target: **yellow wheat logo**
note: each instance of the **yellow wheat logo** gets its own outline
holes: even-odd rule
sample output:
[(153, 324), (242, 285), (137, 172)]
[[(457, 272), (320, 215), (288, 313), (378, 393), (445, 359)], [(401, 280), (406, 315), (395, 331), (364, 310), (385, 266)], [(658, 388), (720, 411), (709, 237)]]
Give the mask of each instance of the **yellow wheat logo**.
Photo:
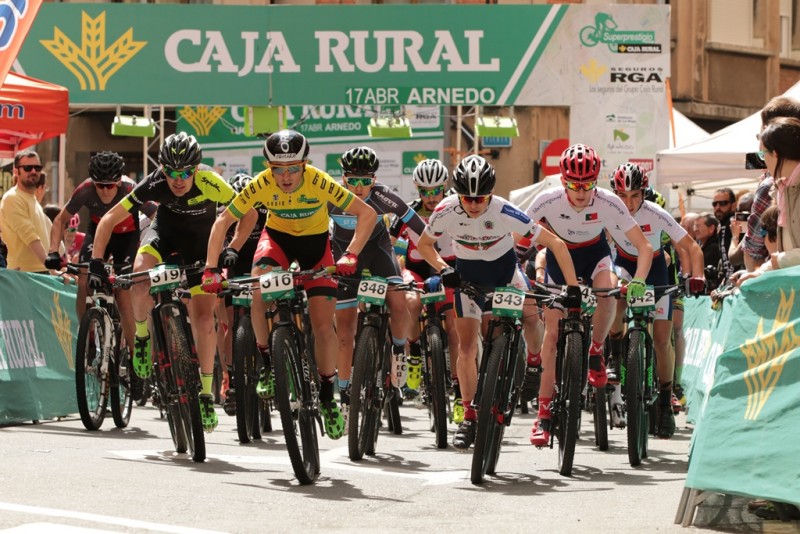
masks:
[(59, 303), (60, 297), (60, 293), (56, 291), (54, 294), (54, 307), (51, 311), (51, 318), (52, 324), (60, 345), (65, 355), (69, 368), (74, 370), (74, 363), (72, 355), (73, 341), (73, 336), (71, 322), (69, 316), (61, 307)]
[(414, 163), (418, 164), (426, 159), (430, 159), (424, 154), (422, 153), (418, 153), (413, 156)]
[(788, 297), (781, 289), (781, 295), (772, 330), (765, 334), (763, 330), (763, 319), (760, 320), (754, 337), (745, 341), (741, 349), (746, 358), (748, 369), (744, 375), (748, 391), (745, 419), (756, 420), (775, 387), (782, 373), (784, 365), (794, 349), (800, 347), (800, 337), (795, 332), (793, 327), (787, 326), (791, 314), (795, 293), (793, 289)]
[(588, 65), (583, 65), (579, 68), (584, 77), (592, 83), (592, 84), (597, 83), (601, 76), (608, 70), (606, 66), (599, 64), (596, 59), (592, 59)]
[(188, 106), (181, 109), (179, 113), (194, 129), (200, 136), (205, 136), (209, 135), (211, 129), (226, 112), (226, 108), (221, 106), (216, 106), (212, 107), (206, 106), (198, 106), (194, 108)]
[(86, 12), (82, 12), (81, 43), (79, 47), (57, 27), (54, 28), (54, 38), (50, 40), (41, 40), (42, 45), (60, 61), (78, 80), (82, 90), (105, 90), (108, 81), (119, 69), (139, 52), (148, 42), (133, 40), (133, 29), (130, 28), (109, 47), (106, 47), (106, 17), (104, 12), (92, 19)]

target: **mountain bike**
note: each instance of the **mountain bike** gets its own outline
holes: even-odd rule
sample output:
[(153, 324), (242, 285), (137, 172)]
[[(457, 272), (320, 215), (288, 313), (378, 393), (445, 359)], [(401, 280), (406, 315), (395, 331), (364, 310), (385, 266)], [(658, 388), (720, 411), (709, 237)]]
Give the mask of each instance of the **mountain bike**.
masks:
[(184, 271), (202, 269), (196, 265), (177, 266), (160, 263), (149, 270), (116, 276), (116, 281), (129, 286), (147, 278), (150, 282), (150, 293), (156, 301), (152, 313), (152, 351), (155, 356), (153, 364), (153, 376), (159, 399), (159, 407), (166, 415), (176, 452), (181, 453), (189, 452), (194, 462), (203, 462), (206, 457), (205, 437), (200, 413), (199, 396), (201, 388), (199, 364), (186, 307), (181, 298), (188, 296), (188, 292), (179, 290), (185, 283)]
[(301, 484), (313, 484), (320, 472), (320, 463), (317, 432), (315, 422), (324, 436), (324, 427), (320, 414), (318, 374), (313, 352), (308, 346), (308, 335), (310, 327), (306, 312), (307, 304), (303, 287), (303, 281), (324, 276), (330, 276), (328, 267), (319, 270), (287, 271), (275, 269), (259, 277), (241, 278), (228, 282), (228, 286), (234, 288), (258, 282), (262, 299), (269, 304), (266, 315), (269, 332), (269, 344), (275, 380), (275, 398), (293, 471)]
[[(666, 286), (647, 286), (643, 297), (630, 301), (627, 308), (628, 327), (623, 339), (623, 357), (620, 367), (620, 385), (627, 415), (627, 436), (629, 464), (637, 467), (648, 454), (648, 434), (655, 431), (657, 416), (659, 391), (654, 348), (651, 331), (656, 304), (661, 297), (677, 292), (680, 288), (674, 285)], [(608, 293), (610, 297), (625, 298), (626, 292), (623, 287)]]
[[(126, 428), (130, 420), (132, 407), (131, 382), (132, 369), (130, 351), (123, 334), (120, 316), (114, 296), (114, 290), (123, 284), (108, 284), (103, 290), (95, 291), (93, 295), (87, 297), (88, 306), (81, 320), (79, 328), (75, 354), (76, 399), (82, 423), (87, 430), (98, 430), (103, 424), (109, 403), (116, 428)], [(67, 264), (67, 273), (77, 275), (89, 264)]]
[(539, 302), (553, 301), (554, 295), (529, 293), (513, 287), (484, 288), (467, 282), (462, 282), (460, 290), (476, 299), (491, 296), (492, 315), (483, 343), (483, 354), (478, 373), (477, 389), (473, 402), (478, 414), (477, 424), (471, 468), (471, 480), (473, 484), (482, 484), (485, 474), (495, 474), (505, 428), (510, 424), (519, 400), (525, 367), (524, 341), (522, 335), (522, 316), (525, 299), (535, 299)]
[[(384, 278), (371, 276), (365, 270), (358, 284), (357, 299), (362, 307), (358, 315), (358, 329), (356, 334), (351, 381), (350, 416), (348, 422), (348, 449), (350, 460), (360, 461), (365, 454), (374, 455), (377, 442), (381, 411), (386, 411), (388, 429), (397, 435), (402, 433), (399, 411), (399, 390), (391, 384), (391, 372), (392, 343), (389, 325), (389, 310), (385, 300), (389, 291), (415, 290), (416, 282), (394, 282)], [(350, 283), (346, 279), (339, 283)]]
[(436, 311), (437, 303), (442, 302), (447, 299), (443, 288), (436, 292), (420, 294), (423, 310), (419, 317), (420, 327), (420, 345), (423, 362), (423, 387), (422, 396), (423, 404), (427, 406), (431, 429), (435, 434), (435, 441), (436, 447), (442, 449), (447, 447), (448, 436), (447, 425), (452, 413), (448, 391), (450, 386), (450, 374), (448, 370), (447, 336), (444, 331), (444, 312)]

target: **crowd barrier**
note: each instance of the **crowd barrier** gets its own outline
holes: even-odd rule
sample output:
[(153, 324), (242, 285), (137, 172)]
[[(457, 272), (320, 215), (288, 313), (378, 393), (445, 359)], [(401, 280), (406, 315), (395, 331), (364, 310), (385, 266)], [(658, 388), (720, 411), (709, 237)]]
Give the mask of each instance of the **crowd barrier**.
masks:
[(688, 419), (695, 424), (690, 451), (686, 488), (676, 521), (690, 524), (694, 506), (699, 502), (699, 492), (707, 491), (800, 504), (800, 461), (797, 454), (800, 435), (800, 300), (799, 292), (800, 266), (766, 274), (743, 285), (739, 294), (725, 298), (720, 305), (714, 306), (708, 297), (685, 300), (686, 357), (682, 380), (687, 395)]
[(73, 285), (64, 285), (60, 279), (50, 276), (0, 269), (0, 425), (34, 420), (49, 419), (78, 412), (75, 389), (73, 354), (78, 325), (75, 309), (76, 289)]

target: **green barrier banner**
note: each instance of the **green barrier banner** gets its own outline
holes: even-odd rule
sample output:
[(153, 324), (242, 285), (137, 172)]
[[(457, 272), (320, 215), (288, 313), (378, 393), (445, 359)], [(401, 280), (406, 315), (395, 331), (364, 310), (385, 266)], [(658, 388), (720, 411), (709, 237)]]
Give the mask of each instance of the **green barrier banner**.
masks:
[(78, 324), (75, 310), (76, 290), (74, 286), (65, 286), (59, 279), (49, 276), (0, 269), (0, 424), (47, 419), (78, 412), (75, 390), (73, 353)]
[(694, 437), (686, 485), (692, 488), (800, 504), (800, 471), (797, 452), (800, 441), (800, 396), (798, 390), (800, 374), (800, 296), (797, 283), (800, 267), (765, 274), (743, 285), (740, 295), (725, 299), (721, 320), (712, 323), (710, 334), (714, 344), (719, 343), (721, 348), (715, 367), (713, 379)]

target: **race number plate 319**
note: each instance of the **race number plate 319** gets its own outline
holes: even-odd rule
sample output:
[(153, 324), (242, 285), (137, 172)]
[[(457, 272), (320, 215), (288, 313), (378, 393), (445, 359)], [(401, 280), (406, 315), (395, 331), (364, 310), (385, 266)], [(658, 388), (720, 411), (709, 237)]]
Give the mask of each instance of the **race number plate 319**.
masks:
[(158, 265), (149, 271), (150, 285), (150, 293), (153, 294), (174, 289), (180, 285), (181, 279), (181, 271), (177, 266), (171, 265)]

